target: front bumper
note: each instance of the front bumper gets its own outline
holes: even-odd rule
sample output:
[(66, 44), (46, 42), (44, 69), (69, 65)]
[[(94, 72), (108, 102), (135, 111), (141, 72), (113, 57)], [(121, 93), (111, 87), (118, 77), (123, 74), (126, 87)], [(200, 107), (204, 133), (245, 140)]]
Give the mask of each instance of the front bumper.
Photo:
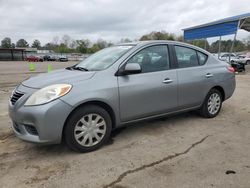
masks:
[(19, 98), (13, 106), (10, 101), (9, 106), (9, 115), (13, 123), (12, 127), (17, 137), (21, 139), (29, 142), (45, 144), (60, 143), (61, 141), (63, 129), (64, 124), (68, 116), (72, 110), (71, 106), (59, 99), (53, 101), (49, 103), (43, 105), (33, 106), (24, 106), (24, 104), (28, 98), (34, 91), (34, 89), (29, 88), (22, 86), (17, 87), (18, 92), (25, 93), (20, 99)]

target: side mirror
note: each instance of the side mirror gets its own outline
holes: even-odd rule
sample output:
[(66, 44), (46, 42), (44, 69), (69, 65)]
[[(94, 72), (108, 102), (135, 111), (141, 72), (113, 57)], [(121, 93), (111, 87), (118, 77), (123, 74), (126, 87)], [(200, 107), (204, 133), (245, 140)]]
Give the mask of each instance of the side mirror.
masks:
[(137, 63), (130, 63), (126, 64), (126, 65), (123, 71), (122, 70), (122, 75), (134, 74), (141, 73), (142, 70), (140, 65)]

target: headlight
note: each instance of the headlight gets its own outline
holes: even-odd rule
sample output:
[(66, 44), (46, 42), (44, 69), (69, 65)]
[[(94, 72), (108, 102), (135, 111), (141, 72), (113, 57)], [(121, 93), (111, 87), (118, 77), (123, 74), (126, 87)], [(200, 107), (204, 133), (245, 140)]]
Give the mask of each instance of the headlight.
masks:
[(51, 101), (56, 99), (65, 95), (71, 90), (72, 86), (68, 84), (55, 84), (57, 85), (53, 85), (45, 87), (33, 93), (28, 99), (25, 104), (27, 106), (35, 105), (39, 105), (50, 102)]

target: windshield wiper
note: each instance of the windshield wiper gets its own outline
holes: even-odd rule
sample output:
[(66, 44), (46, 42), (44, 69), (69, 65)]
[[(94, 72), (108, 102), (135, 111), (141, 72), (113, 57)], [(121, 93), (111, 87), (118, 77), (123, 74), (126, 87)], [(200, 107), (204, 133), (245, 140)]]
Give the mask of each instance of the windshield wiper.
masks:
[(77, 67), (77, 64), (75, 64), (75, 65), (67, 67), (64, 69), (71, 70), (75, 70), (86, 71), (90, 71), (88, 69), (81, 67)]
[(75, 67), (76, 67), (77, 64), (75, 64), (75, 65), (67, 67), (64, 69), (71, 70)]
[(74, 66), (74, 67), (71, 68), (71, 69), (75, 70), (86, 71), (90, 71), (88, 69), (81, 67)]

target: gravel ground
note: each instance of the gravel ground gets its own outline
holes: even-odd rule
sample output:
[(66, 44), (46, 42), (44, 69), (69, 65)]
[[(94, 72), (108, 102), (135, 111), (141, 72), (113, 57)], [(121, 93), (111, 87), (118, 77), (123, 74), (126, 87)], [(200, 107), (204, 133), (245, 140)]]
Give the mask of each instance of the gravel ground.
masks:
[[(244, 73), (237, 75), (237, 88), (232, 98), (224, 102), (221, 113), (215, 119), (204, 119), (192, 112), (142, 123), (137, 123), (128, 127), (115, 131), (108, 144), (99, 150), (91, 153), (81, 154), (68, 150), (65, 145), (40, 146), (24, 142), (16, 138), (11, 131), (7, 105), (11, 92), (15, 86), (24, 79), (41, 72), (46, 72), (48, 62), (36, 63), (36, 72), (29, 72), (27, 62), (0, 62), (0, 179), (0, 187), (54, 187), (79, 187), (83, 188), (98, 187), (106, 188), (111, 187), (122, 188), (143, 187), (155, 187), (159, 188), (172, 187), (183, 187), (188, 188), (201, 187), (250, 188), (250, 86), (250, 68)], [(75, 64), (75, 62), (62, 63), (53, 61), (52, 68), (56, 69)]]

